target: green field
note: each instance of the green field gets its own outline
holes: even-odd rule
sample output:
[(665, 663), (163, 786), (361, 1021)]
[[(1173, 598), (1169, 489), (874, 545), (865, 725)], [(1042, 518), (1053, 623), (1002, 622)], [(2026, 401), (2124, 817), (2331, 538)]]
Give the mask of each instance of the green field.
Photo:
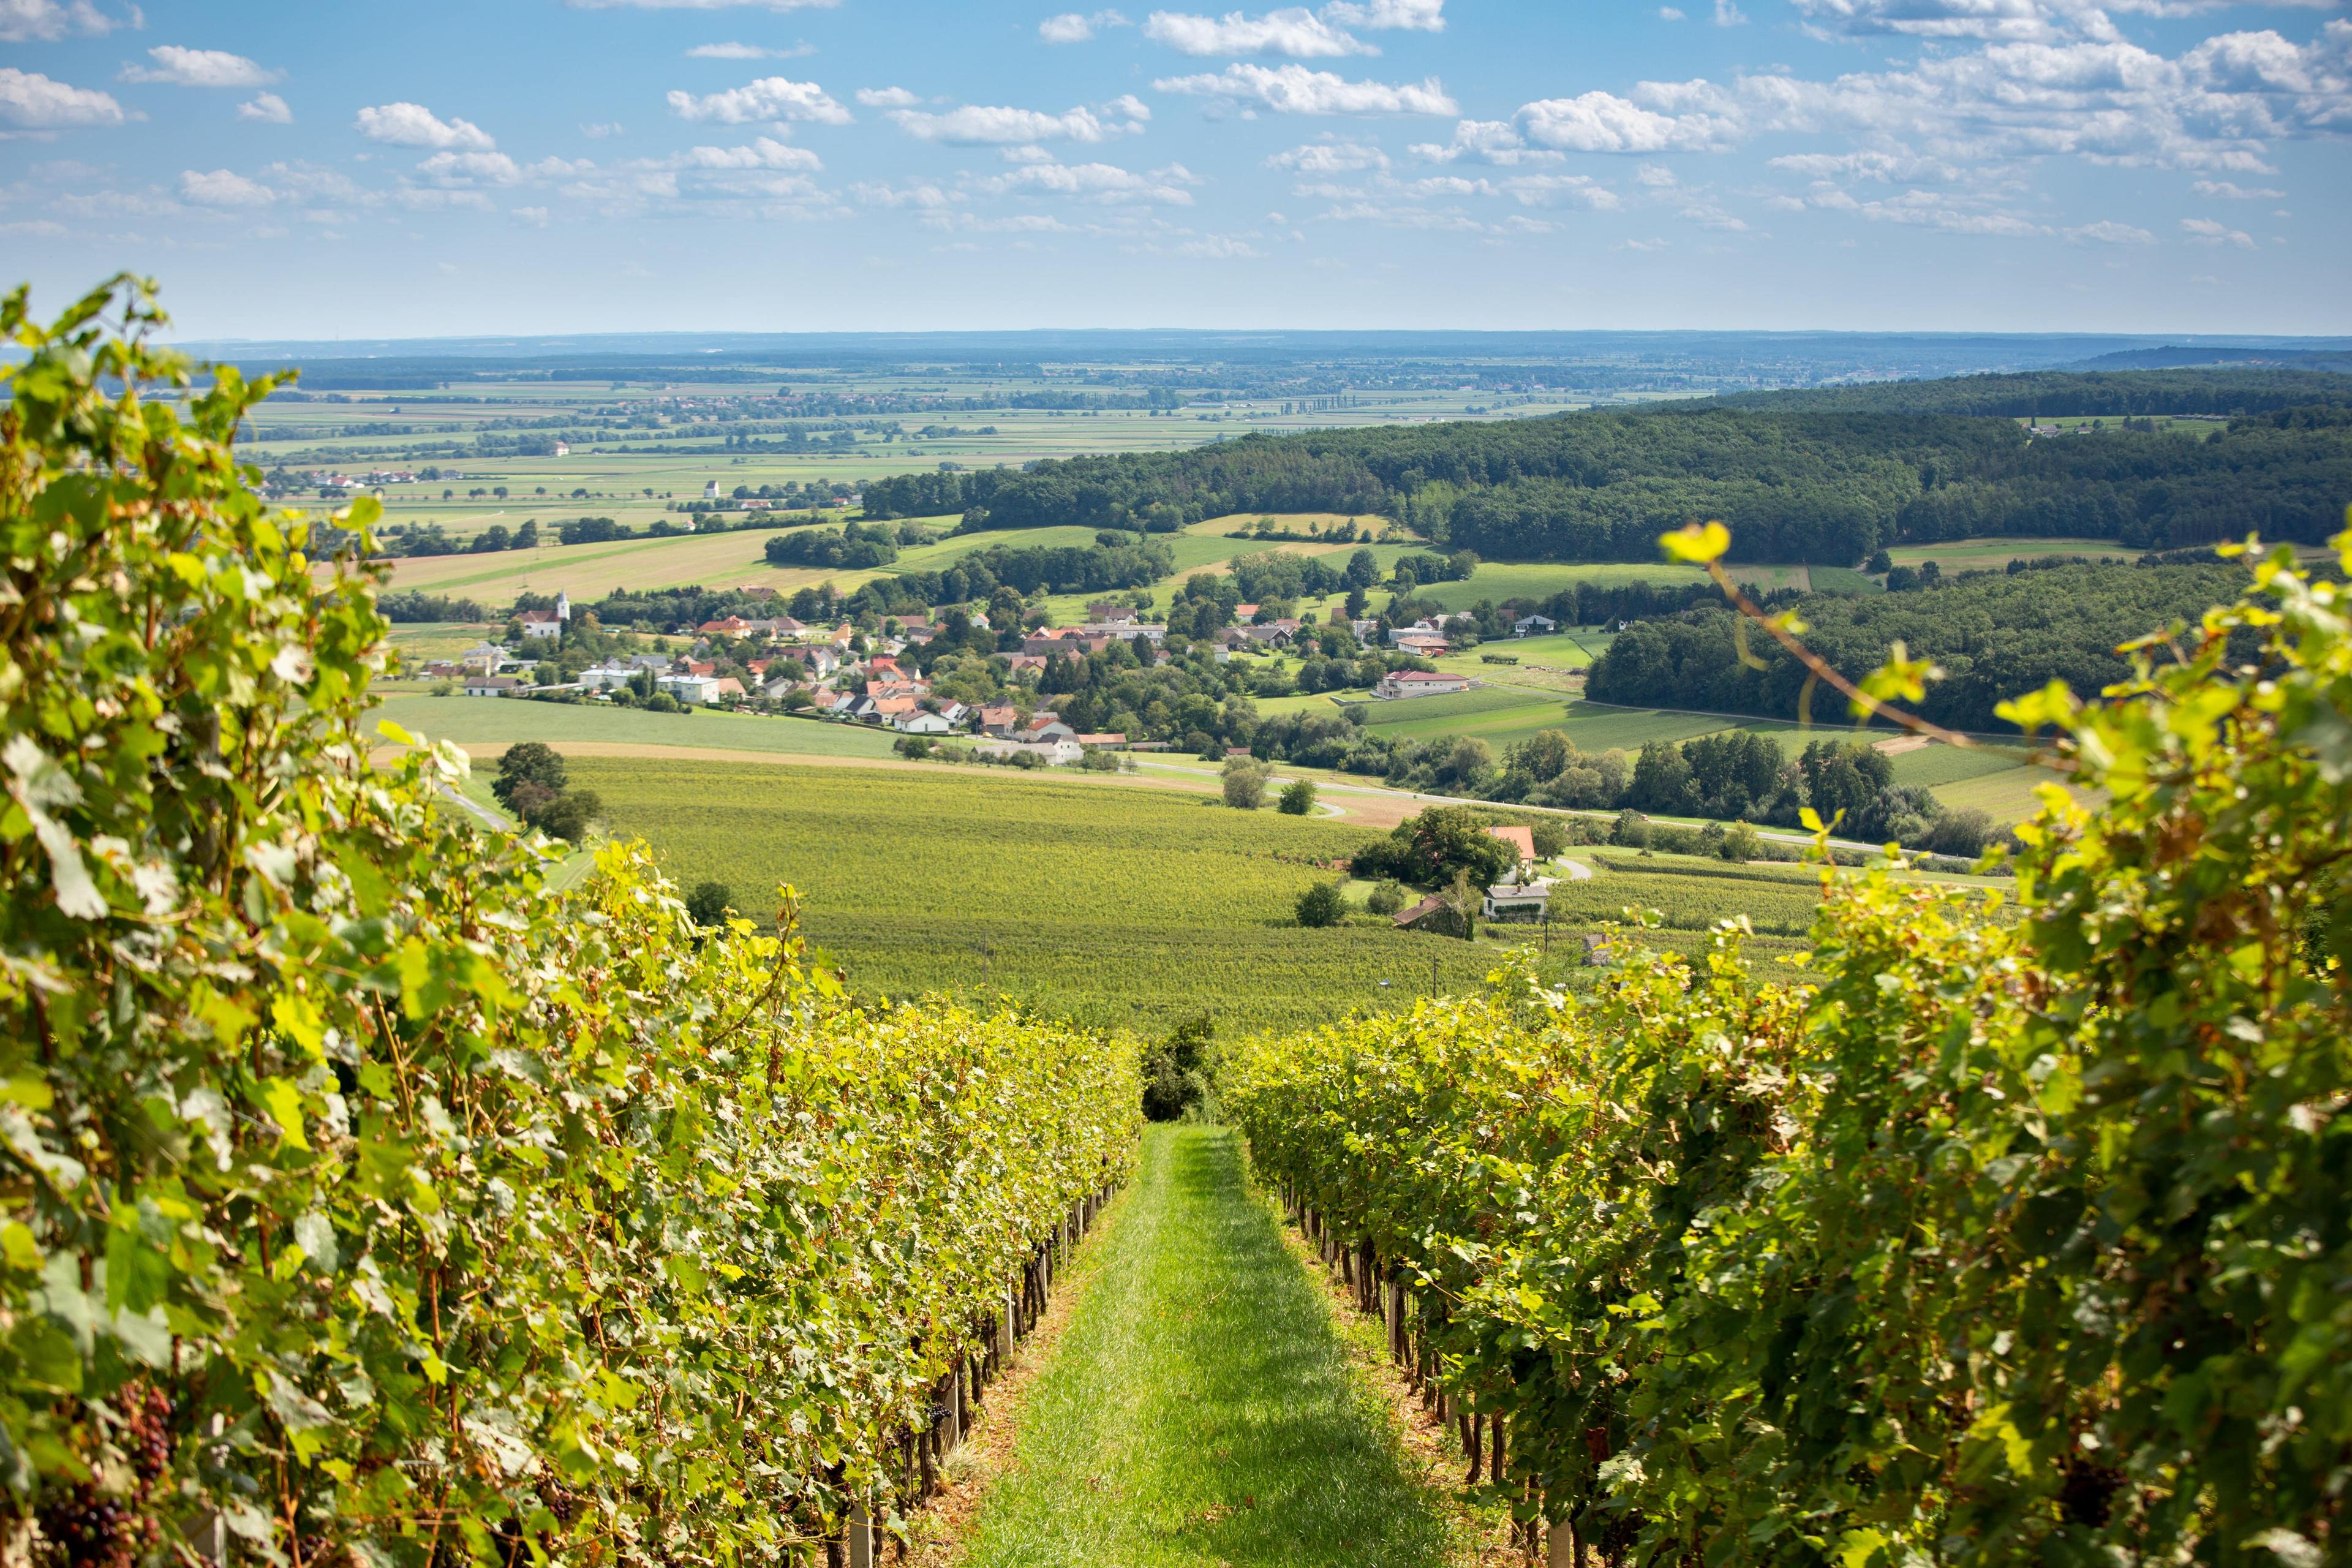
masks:
[(821, 757), (883, 757), (892, 754), (893, 737), (878, 730), (813, 720), (708, 711), (659, 714), (606, 705), (546, 703), (509, 699), (406, 696), (387, 700), (374, 711), (373, 720), (388, 720), (430, 740), (450, 740), (461, 745), (501, 745), (522, 741), (711, 749)]
[(2107, 540), (2064, 537), (2021, 537), (2017, 538), (1977, 538), (1890, 548), (1887, 554), (1895, 564), (1917, 565), (1934, 560), (1945, 574), (1969, 571), (2004, 569), (2012, 560), (2030, 560), (2050, 555), (2083, 556), (2092, 560), (2132, 561), (2141, 552)]
[(1497, 949), (1364, 926), (1303, 930), (1291, 918), (1296, 897), (1324, 873), (1306, 862), (1346, 857), (1368, 834), (1323, 820), (1230, 811), (1194, 796), (980, 772), (793, 769), (719, 763), (574, 758), (572, 782), (601, 795), (615, 834), (646, 838), (679, 882), (724, 881), (741, 908), (768, 910), (777, 884), (792, 882), (807, 900), (809, 931), (849, 972), (853, 986), (876, 994), (1005, 994), (1091, 1022), (1160, 1030), (1203, 1007), (1202, 976), (1218, 977), (1208, 999), (1228, 1028), (1287, 1027), (1405, 999), (1427, 988), (1435, 960), (1440, 990), (1472, 987), (1494, 966)]

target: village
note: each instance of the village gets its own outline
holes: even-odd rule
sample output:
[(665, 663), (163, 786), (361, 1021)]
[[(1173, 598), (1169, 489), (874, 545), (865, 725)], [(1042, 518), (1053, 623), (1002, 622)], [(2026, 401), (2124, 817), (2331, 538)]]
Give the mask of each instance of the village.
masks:
[[(1028, 698), (1054, 657), (1080, 659), (1123, 643), (1144, 668), (1171, 663), (1167, 626), (1133, 604), (1105, 600), (1088, 605), (1086, 621), (1067, 626), (1031, 626), (991, 658), (1010, 694), (997, 700), (969, 701), (936, 690), (910, 656), (943, 629), (930, 612), (904, 612), (866, 626), (852, 619), (811, 624), (791, 616), (729, 616), (675, 629), (686, 647), (606, 654), (562, 679), (551, 679), (551, 656), (574, 628), (574, 606), (564, 594), (545, 607), (518, 610), (502, 642), (485, 640), (452, 658), (426, 662), (410, 674), (462, 696), (773, 712), (875, 727), (915, 739), (969, 739), (978, 759), (1056, 766), (1082, 763), (1090, 752), (1167, 751), (1174, 744), (1118, 731), (1081, 731)], [(1241, 604), (1236, 624), (1193, 646), (1217, 662), (1279, 655), (1314, 645), (1313, 622)], [(1423, 664), (1452, 652), (1449, 626), (1467, 615), (1426, 618), (1395, 628), (1369, 618), (1343, 622), (1354, 641)], [(1475, 677), (1429, 668), (1393, 668), (1369, 688), (1372, 701), (1393, 701), (1466, 691), (1484, 684)], [(1515, 638), (1554, 631), (1551, 618), (1530, 614), (1511, 624)], [(956, 612), (962, 631), (993, 631), (985, 611)], [(746, 587), (738, 598), (772, 598), (772, 590)]]

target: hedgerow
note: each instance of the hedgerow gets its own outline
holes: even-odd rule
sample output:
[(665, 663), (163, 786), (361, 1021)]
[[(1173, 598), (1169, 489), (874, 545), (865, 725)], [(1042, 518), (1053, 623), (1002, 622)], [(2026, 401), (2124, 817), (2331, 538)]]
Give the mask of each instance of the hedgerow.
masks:
[[(22, 351), (0, 421), (0, 1145), (9, 1171), (0, 1221), (0, 1506), (11, 1544), (79, 1564), (203, 1556), (277, 1565), (803, 1561), (856, 1512), (887, 1523), (927, 1479), (928, 1443), (981, 1357), (1031, 1312), (1043, 1255), (1124, 1171), (1138, 1131), (1140, 1083), (1129, 1043), (1010, 1015), (855, 1006), (794, 931), (789, 891), (775, 931), (699, 931), (642, 848), (608, 848), (581, 892), (550, 893), (544, 848), (475, 831), (445, 801), (463, 759), (445, 745), (373, 765), (363, 718), (386, 635), (366, 567), (310, 559), (304, 521), (264, 509), (229, 447), (240, 416), (272, 387), (226, 369), (179, 413), (152, 389), (188, 384), (187, 367), (144, 341), (160, 321), (147, 287), (120, 279), (41, 328), (20, 289), (0, 303), (0, 328)], [(363, 535), (375, 512), (363, 502), (337, 522)]]
[[(1743, 933), (1727, 922), (1699, 960), (1636, 953), (1590, 996), (1570, 1000), (1506, 974), (1494, 995), (1254, 1046), (1227, 1065), (1222, 1090), (1257, 1162), (1391, 1315), (1397, 1351), (1473, 1436), (1504, 1434), (1498, 1485), (1526, 1518), (1621, 1563), (2315, 1563), (2352, 1562), (2352, 629), (2343, 589), (2299, 576), (2284, 553), (2261, 563), (2248, 597), (2135, 648), (2133, 679), (2087, 707), (2055, 688), (2013, 705), (2020, 722), (2059, 726), (2081, 782), (2106, 793), (2096, 813), (2056, 798), (2021, 833), (2016, 920), (2002, 918), (2001, 894), (1827, 871), (1809, 974), (1764, 984), (1737, 960)], [(2231, 634), (2259, 641), (2257, 663), (2233, 661)]]

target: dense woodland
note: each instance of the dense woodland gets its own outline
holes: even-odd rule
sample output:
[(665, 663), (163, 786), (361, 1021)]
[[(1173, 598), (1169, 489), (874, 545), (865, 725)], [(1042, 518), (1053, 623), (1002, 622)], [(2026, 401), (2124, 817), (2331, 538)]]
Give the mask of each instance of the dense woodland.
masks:
[[(966, 529), (1076, 524), (1160, 532), (1237, 510), (1391, 514), (1446, 546), (1498, 560), (1648, 561), (1659, 531), (1701, 518), (1726, 521), (1744, 560), (1855, 564), (1885, 545), (1990, 534), (2100, 536), (2144, 549), (2188, 548), (2259, 530), (2268, 537), (2310, 542), (2326, 538), (2352, 494), (2352, 377), (2268, 371), (2158, 371), (2095, 375), (1980, 378), (2000, 388), (1928, 392), (1969, 384), (1906, 384), (1502, 422), (1391, 426), (1242, 439), (1186, 451), (1041, 461), (1024, 469), (911, 476), (872, 485), (866, 501), (875, 517), (961, 512)], [(2134, 425), (2037, 438), (1982, 405), (2039, 402), (2043, 389), (2058, 405), (2095, 418), (2103, 399)], [(2210, 432), (2150, 427), (2137, 417), (2154, 411), (2233, 414)]]
[[(2130, 673), (2117, 646), (2238, 595), (2248, 577), (2240, 568), (2218, 565), (2082, 565), (1978, 574), (1927, 583), (1914, 591), (1868, 596), (1809, 596), (1799, 603), (1809, 646), (1852, 679), (1878, 668), (1895, 641), (1943, 667), (1945, 679), (1929, 686), (1920, 711), (1939, 725), (1981, 732), (2009, 729), (1995, 712), (2000, 701), (2060, 679), (2080, 693), (2096, 692)], [(1746, 640), (1748, 657), (1761, 661), (1760, 670), (1742, 659), (1735, 613), (1719, 603), (1633, 626), (1617, 637), (1589, 676), (1587, 694), (1597, 700), (1796, 720), (1809, 675), (1802, 666), (1751, 627)], [(1844, 717), (1844, 701), (1832, 691), (1814, 692), (1811, 718), (1835, 722)]]

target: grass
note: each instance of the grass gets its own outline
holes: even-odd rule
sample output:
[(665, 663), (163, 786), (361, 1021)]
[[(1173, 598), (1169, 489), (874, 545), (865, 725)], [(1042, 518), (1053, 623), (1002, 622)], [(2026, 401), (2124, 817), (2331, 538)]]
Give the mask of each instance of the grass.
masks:
[(1055, 1568), (1078, 1562), (1137, 1568), (1435, 1568), (1456, 1558), (1455, 1525), (1412, 1468), (1385, 1404), (1351, 1366), (1330, 1306), (1285, 1245), (1274, 1212), (1247, 1187), (1238, 1137), (1225, 1129), (1158, 1126), (1147, 1132), (1139, 1174), (1101, 1234), (1069, 1329), (1029, 1394), (1013, 1468), (989, 1492), (968, 1535), (964, 1568)]
[(2110, 540), (2047, 536), (2034, 537), (1967, 539), (1889, 548), (1888, 554), (1894, 563), (1916, 566), (1932, 559), (1947, 575), (1962, 570), (1999, 570), (2016, 559), (2034, 559), (2050, 555), (2081, 555), (2093, 560), (2136, 560), (2139, 552)]
[(507, 699), (410, 696), (391, 699), (381, 705), (375, 715), (433, 740), (450, 739), (462, 746), (532, 741), (715, 749), (823, 757), (881, 757), (892, 754), (894, 737), (879, 731), (809, 720), (706, 711), (661, 715), (605, 705), (565, 705)]
[(714, 879), (731, 888), (739, 908), (767, 911), (777, 886), (789, 881), (803, 895), (810, 934), (848, 970), (852, 988), (867, 994), (1008, 995), (1090, 1024), (1160, 1032), (1207, 1007), (1226, 1029), (1290, 1027), (1410, 1000), (1435, 981), (1438, 990), (1473, 989), (1494, 964), (1496, 950), (1364, 925), (1310, 931), (1292, 921), (1297, 897), (1371, 835), (1328, 819), (1231, 811), (1199, 795), (945, 767), (933, 771), (777, 767), (772, 763), (572, 757), (572, 780), (601, 795), (614, 833), (645, 837), (681, 884)]

